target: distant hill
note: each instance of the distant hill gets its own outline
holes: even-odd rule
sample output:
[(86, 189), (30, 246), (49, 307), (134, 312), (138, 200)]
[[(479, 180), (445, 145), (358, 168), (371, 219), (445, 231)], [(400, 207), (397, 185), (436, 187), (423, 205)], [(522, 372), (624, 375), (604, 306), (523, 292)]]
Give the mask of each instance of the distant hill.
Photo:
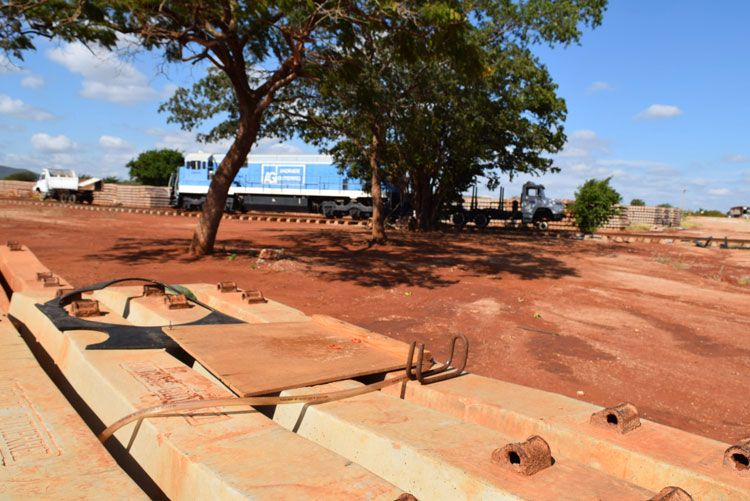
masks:
[[(21, 169), (4, 166), (0, 165), (0, 181), (9, 175), (24, 172), (33, 172), (26, 169)], [(33, 174), (36, 176), (39, 174), (35, 173)]]

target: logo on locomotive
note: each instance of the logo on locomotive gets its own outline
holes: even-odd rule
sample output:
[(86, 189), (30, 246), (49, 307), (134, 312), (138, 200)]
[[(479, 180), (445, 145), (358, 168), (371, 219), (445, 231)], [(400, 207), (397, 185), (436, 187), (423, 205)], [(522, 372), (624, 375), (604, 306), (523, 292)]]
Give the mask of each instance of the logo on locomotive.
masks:
[(303, 185), (305, 177), (305, 165), (262, 165), (262, 185)]

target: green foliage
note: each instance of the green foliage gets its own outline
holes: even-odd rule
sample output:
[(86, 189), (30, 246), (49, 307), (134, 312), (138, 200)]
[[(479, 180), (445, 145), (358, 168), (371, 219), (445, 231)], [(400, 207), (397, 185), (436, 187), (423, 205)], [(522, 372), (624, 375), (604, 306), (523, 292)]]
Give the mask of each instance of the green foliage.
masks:
[(711, 210), (699, 208), (699, 209), (691, 214), (692, 216), (703, 217), (727, 217), (728, 213), (723, 212), (719, 210)]
[(23, 171), (21, 172), (17, 172), (9, 175), (4, 178), (4, 180), (15, 181), (27, 181), (34, 182), (38, 180), (38, 175), (30, 171)]
[(657, 207), (662, 208), (674, 208), (671, 204), (667, 203), (660, 203), (662, 204), (658, 204)]
[(630, 203), (631, 206), (643, 206), (647, 205), (644, 203), (646, 202), (641, 199), (635, 198), (636, 199), (632, 199)]
[(168, 182), (170, 175), (178, 169), (184, 163), (184, 159), (182, 155), (179, 151), (168, 149), (163, 149), (159, 150), (150, 150), (142, 153), (135, 159), (130, 161), (127, 165), (131, 178), (143, 185), (162, 186), (166, 186)]
[(102, 183), (109, 184), (123, 184), (124, 182), (123, 180), (116, 176), (109, 176), (102, 178)]
[(603, 180), (590, 179), (580, 186), (575, 194), (575, 201), (568, 206), (568, 210), (572, 213), (575, 225), (584, 233), (593, 233), (599, 227), (604, 224), (612, 217), (620, 213), (620, 208), (615, 206), (621, 202), (621, 195), (609, 185), (611, 177)]

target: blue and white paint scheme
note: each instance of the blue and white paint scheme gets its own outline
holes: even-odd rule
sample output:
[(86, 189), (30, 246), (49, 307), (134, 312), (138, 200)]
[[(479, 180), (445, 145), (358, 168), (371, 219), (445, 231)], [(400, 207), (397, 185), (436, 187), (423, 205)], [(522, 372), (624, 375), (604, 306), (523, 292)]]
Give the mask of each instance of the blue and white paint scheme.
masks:
[[(249, 155), (247, 161), (237, 174), (229, 191), (227, 208), (231, 210), (257, 208), (283, 210), (297, 210), (319, 212), (331, 217), (338, 217), (349, 214), (355, 217), (365, 217), (371, 213), (371, 195), (364, 191), (361, 181), (348, 178), (339, 172), (331, 157), (320, 155)], [(170, 181), (173, 206), (189, 208), (200, 208), (205, 200), (211, 180), (225, 155), (199, 152), (186, 155), (184, 164)]]

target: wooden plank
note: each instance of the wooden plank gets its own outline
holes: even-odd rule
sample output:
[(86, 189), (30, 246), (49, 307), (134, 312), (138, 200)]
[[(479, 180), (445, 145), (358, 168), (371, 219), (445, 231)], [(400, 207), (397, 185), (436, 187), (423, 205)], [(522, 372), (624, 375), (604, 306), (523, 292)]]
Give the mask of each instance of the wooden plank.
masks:
[(361, 334), (353, 335), (312, 322), (288, 322), (288, 323), (186, 326), (164, 327), (163, 331), (172, 338), (213, 374), (240, 396), (260, 395), (278, 392), (287, 389), (313, 385), (405, 368), (408, 345), (392, 339), (386, 349), (387, 339), (379, 339), (374, 346)]

